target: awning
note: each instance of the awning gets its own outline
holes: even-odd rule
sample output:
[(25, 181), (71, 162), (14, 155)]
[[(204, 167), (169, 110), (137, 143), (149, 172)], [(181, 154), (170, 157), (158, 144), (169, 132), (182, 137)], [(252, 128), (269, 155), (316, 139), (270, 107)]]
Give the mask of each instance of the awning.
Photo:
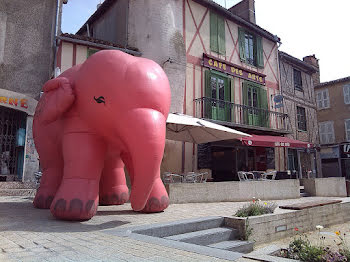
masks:
[(242, 137), (241, 140), (244, 144), (249, 146), (270, 147), (277, 147), (298, 148), (310, 148), (314, 146), (310, 143), (305, 142), (297, 140), (294, 140), (287, 137), (273, 136), (269, 136), (253, 135), (250, 137)]

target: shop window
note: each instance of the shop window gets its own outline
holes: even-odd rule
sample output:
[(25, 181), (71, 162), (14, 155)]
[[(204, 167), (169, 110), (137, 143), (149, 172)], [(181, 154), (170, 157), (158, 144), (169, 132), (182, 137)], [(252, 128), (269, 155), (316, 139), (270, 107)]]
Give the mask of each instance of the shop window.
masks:
[(243, 102), (246, 107), (243, 107), (242, 109), (244, 124), (257, 126), (268, 127), (269, 125), (269, 115), (267, 97), (267, 91), (261, 86), (257, 84), (253, 83), (249, 81), (245, 81), (242, 88), (243, 90)]
[(234, 99), (230, 97), (233, 92), (233, 80), (224, 74), (214, 71), (207, 70), (205, 73), (205, 83), (206, 87), (204, 104), (205, 108), (205, 118), (211, 119), (231, 122), (231, 112), (232, 108), (231, 101)]
[(87, 58), (88, 58), (95, 53), (101, 50), (88, 48), (87, 51)]
[(225, 55), (225, 20), (217, 14), (211, 11), (210, 16), (210, 47), (211, 51), (217, 52), (217, 53)]
[(333, 121), (328, 121), (326, 122), (320, 122), (319, 124), (320, 142), (322, 144), (329, 144), (334, 143), (335, 138), (334, 135), (334, 130)]
[(304, 131), (308, 131), (307, 130), (306, 115), (305, 108), (301, 107), (297, 107), (297, 118), (298, 130)]
[(302, 82), (301, 71), (294, 69), (293, 69), (294, 85), (294, 87), (296, 90), (303, 91), (302, 84)]
[(344, 99), (344, 103), (346, 104), (350, 104), (350, 84), (348, 84), (343, 87)]
[(346, 119), (345, 121), (345, 125), (346, 139), (348, 141), (350, 141), (350, 119)]
[(316, 93), (316, 97), (317, 107), (319, 109), (323, 109), (328, 108), (330, 107), (329, 94), (328, 89), (324, 89), (326, 90), (317, 91)]
[(260, 68), (264, 68), (263, 48), (262, 43), (262, 38), (247, 31), (242, 28), (239, 28), (239, 47), (240, 57), (241, 61), (251, 65), (256, 66)]

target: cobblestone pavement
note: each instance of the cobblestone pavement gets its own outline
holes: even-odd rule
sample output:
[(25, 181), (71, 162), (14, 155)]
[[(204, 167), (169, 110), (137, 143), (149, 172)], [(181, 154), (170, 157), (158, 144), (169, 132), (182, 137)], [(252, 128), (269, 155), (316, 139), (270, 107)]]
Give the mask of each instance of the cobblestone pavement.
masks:
[[(91, 220), (83, 222), (70, 222), (56, 220), (51, 214), (49, 210), (43, 210), (35, 209), (32, 205), (32, 198), (18, 197), (0, 197), (0, 261), (20, 261), (24, 262), (35, 261), (57, 261), (61, 262), (70, 261), (82, 261), (86, 262), (97, 261), (225, 261), (220, 259), (190, 252), (138, 241), (133, 239), (114, 236), (103, 233), (104, 229), (121, 228), (139, 225), (159, 223), (191, 218), (210, 216), (232, 216), (239, 207), (243, 206), (246, 202), (195, 203), (187, 204), (173, 204), (164, 212), (153, 214), (144, 214), (133, 212), (129, 204), (119, 206), (99, 207), (97, 214)], [(309, 197), (299, 199), (275, 201), (279, 204), (292, 203), (315, 200), (320, 198)], [(277, 209), (278, 213), (288, 211)], [(250, 261), (241, 258), (239, 261)]]

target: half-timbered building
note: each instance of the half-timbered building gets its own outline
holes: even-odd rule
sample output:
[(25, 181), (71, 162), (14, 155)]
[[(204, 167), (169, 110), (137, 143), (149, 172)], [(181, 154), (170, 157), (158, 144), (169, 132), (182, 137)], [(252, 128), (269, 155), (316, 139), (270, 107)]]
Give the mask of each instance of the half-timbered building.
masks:
[[(129, 46), (136, 47), (140, 56), (152, 59), (162, 66), (169, 79), (172, 93), (171, 112), (177, 112), (205, 119), (252, 134), (252, 138), (246, 141), (224, 141), (200, 145), (182, 142), (167, 141), (161, 170), (179, 173), (204, 169), (210, 170), (213, 181), (238, 180), (237, 172), (243, 170), (266, 170), (271, 169), (284, 171), (289, 167), (286, 161), (287, 149), (293, 146), (288, 142), (281, 142), (280, 138), (290, 133), (290, 121), (283, 108), (275, 106), (274, 97), (281, 94), (278, 48), (281, 39), (255, 24), (254, 0), (245, 0), (229, 9), (224, 8), (211, 0), (197, 0), (163, 1), (161, 5), (145, 0), (105, 0), (102, 4), (80, 29), (77, 35), (107, 41), (127, 51)], [(70, 45), (69, 51), (70, 57), (61, 49), (62, 61), (77, 61), (78, 45)], [(264, 136), (265, 143), (257, 143)]]

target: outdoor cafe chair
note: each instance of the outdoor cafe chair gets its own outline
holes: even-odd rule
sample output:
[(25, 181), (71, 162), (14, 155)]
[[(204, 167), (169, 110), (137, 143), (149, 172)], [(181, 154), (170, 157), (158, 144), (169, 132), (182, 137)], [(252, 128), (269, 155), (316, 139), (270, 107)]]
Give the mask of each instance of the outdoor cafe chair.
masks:
[(201, 180), (202, 183), (206, 183), (207, 180), (209, 176), (209, 173), (208, 172), (204, 172), (200, 174), (202, 175)]
[(240, 181), (248, 181), (255, 180), (255, 176), (254, 173), (250, 172), (240, 171), (238, 171), (238, 177)]
[(261, 175), (262, 180), (267, 180), (267, 177), (271, 177), (271, 180), (275, 180), (277, 172), (278, 171), (268, 171), (270, 172), (266, 172), (262, 174)]
[(169, 172), (164, 172), (162, 176), (162, 180), (164, 184), (175, 183), (182, 183), (183, 181), (183, 177), (180, 175)]

